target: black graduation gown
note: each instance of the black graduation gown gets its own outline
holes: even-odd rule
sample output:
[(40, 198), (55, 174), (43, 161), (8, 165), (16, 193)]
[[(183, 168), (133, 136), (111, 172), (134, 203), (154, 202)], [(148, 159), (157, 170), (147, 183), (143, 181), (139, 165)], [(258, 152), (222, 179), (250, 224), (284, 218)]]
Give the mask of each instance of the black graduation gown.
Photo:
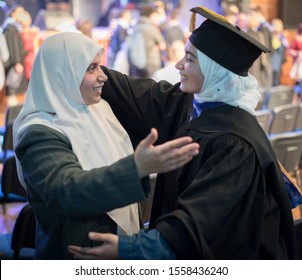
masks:
[(159, 131), (159, 144), (181, 135), (189, 135), (200, 144), (200, 153), (187, 165), (173, 172), (158, 175), (151, 216), (151, 226), (158, 229), (180, 259), (295, 259), (295, 241), (290, 204), (285, 185), (275, 156), (268, 140), (255, 118), (241, 109), (226, 105), (204, 110), (200, 117), (190, 122), (188, 120), (192, 110), (192, 95), (178, 92), (178, 85), (172, 86), (165, 82), (157, 83), (149, 79), (138, 80), (104, 69), (109, 79), (105, 84), (102, 95), (111, 105), (119, 120), (136, 143), (149, 132), (150, 127), (156, 127)]

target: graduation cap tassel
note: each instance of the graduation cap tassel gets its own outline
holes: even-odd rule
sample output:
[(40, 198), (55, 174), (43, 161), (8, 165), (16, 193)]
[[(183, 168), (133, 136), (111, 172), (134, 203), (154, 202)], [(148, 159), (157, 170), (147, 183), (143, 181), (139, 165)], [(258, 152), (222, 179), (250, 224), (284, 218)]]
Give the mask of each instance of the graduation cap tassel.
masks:
[(196, 14), (194, 11), (191, 15), (190, 25), (189, 27), (189, 31), (192, 32), (195, 30), (196, 18)]

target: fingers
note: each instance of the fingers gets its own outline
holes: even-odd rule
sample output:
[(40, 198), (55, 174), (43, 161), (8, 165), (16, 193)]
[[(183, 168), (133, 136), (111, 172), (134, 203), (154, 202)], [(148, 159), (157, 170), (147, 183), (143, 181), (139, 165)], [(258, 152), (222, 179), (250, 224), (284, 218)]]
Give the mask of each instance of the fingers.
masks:
[(74, 257), (74, 258), (78, 259), (82, 259), (87, 260), (97, 259), (97, 255), (91, 250), (94, 248), (84, 248), (77, 246), (72, 245), (68, 246), (68, 248), (69, 253), (71, 253)]
[(78, 246), (70, 245), (68, 247), (69, 254), (70, 253), (75, 257), (73, 258), (82, 259), (89, 259), (89, 257), (84, 254), (82, 254), (82, 253), (84, 249), (84, 248)]
[[(181, 147), (187, 145), (192, 142), (192, 138), (187, 136), (185, 137), (177, 138), (177, 139), (169, 141), (163, 144), (156, 146), (157, 148), (160, 153), (165, 153), (170, 151)], [(198, 145), (197, 149), (199, 146), (197, 143), (194, 143), (194, 146)]]
[(192, 143), (192, 138), (187, 136), (175, 139), (167, 142), (163, 144), (154, 146), (153, 144), (157, 141), (158, 137), (158, 133), (156, 129), (152, 128), (150, 133), (137, 147), (134, 154), (134, 158), (138, 174), (140, 178), (152, 173), (160, 173), (170, 171), (174, 169), (183, 165), (192, 159), (192, 157), (198, 154), (199, 150), (199, 144), (195, 143)]
[(167, 167), (167, 171), (165, 172), (173, 170), (180, 167), (184, 165), (190, 161), (192, 160), (193, 156), (185, 155), (181, 155), (183, 156), (176, 157), (170, 160), (169, 166), (168, 164)]
[(139, 148), (144, 148), (154, 144), (157, 141), (158, 137), (158, 133), (156, 129), (154, 128), (152, 128), (150, 132), (146, 138), (141, 141), (139, 145), (141, 147)]
[(118, 236), (114, 234), (103, 234), (94, 232), (90, 232), (89, 235), (90, 240), (101, 241), (104, 243), (100, 246), (92, 247), (82, 247), (73, 245), (69, 245), (68, 247), (68, 251), (75, 257), (73, 258), (82, 259), (118, 259)]
[(168, 172), (178, 168), (181, 167), (187, 163), (192, 160), (193, 156), (183, 155), (185, 156), (177, 157), (173, 158), (168, 161), (170, 162), (166, 162), (165, 168), (162, 168), (162, 172)]
[(80, 251), (81, 247), (73, 245), (69, 245), (68, 248), (68, 250), (79, 251)]
[(199, 144), (195, 143), (190, 143), (178, 149), (174, 149), (166, 152), (167, 153), (161, 153), (160, 152), (163, 165), (161, 172), (168, 172), (180, 167), (184, 165), (190, 161), (194, 156), (198, 155), (199, 151)]
[(188, 157), (192, 157), (198, 154), (199, 152), (199, 144), (197, 143), (190, 143), (179, 147), (173, 147), (175, 148), (169, 147), (156, 147), (158, 154), (162, 156), (163, 161), (170, 160), (181, 160), (184, 158)]
[(115, 236), (112, 234), (106, 234), (94, 232), (89, 232), (88, 236), (90, 237), (88, 238), (94, 241), (107, 242), (112, 242), (113, 240), (112, 241), (112, 236)]

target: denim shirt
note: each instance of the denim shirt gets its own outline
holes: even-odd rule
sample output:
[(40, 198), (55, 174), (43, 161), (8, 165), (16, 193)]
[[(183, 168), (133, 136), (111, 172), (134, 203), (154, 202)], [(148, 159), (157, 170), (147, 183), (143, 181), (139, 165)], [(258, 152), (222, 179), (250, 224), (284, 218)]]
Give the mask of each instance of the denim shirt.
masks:
[(119, 240), (118, 245), (119, 255), (120, 259), (129, 260), (147, 259), (156, 260), (164, 259), (169, 260), (176, 260), (176, 255), (161, 235), (159, 231), (155, 229), (150, 230), (140, 230), (137, 234), (130, 236), (119, 236)]

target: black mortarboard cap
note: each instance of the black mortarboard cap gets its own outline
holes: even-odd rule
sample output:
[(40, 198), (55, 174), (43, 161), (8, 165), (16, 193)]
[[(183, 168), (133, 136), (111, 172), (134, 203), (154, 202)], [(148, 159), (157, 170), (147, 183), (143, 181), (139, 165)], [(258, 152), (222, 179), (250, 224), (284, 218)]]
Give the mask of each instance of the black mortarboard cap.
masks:
[[(270, 52), (270, 49), (265, 46), (252, 37), (237, 26), (232, 25), (226, 18), (204, 7), (196, 7), (189, 10), (194, 13), (192, 14), (190, 30), (192, 33), (189, 38), (190, 42), (199, 50), (216, 62), (227, 69), (241, 76), (247, 76), (249, 68), (250, 68), (255, 60), (260, 56), (262, 52)], [(196, 13), (197, 13), (205, 17), (207, 19), (195, 30), (195, 21)]]

